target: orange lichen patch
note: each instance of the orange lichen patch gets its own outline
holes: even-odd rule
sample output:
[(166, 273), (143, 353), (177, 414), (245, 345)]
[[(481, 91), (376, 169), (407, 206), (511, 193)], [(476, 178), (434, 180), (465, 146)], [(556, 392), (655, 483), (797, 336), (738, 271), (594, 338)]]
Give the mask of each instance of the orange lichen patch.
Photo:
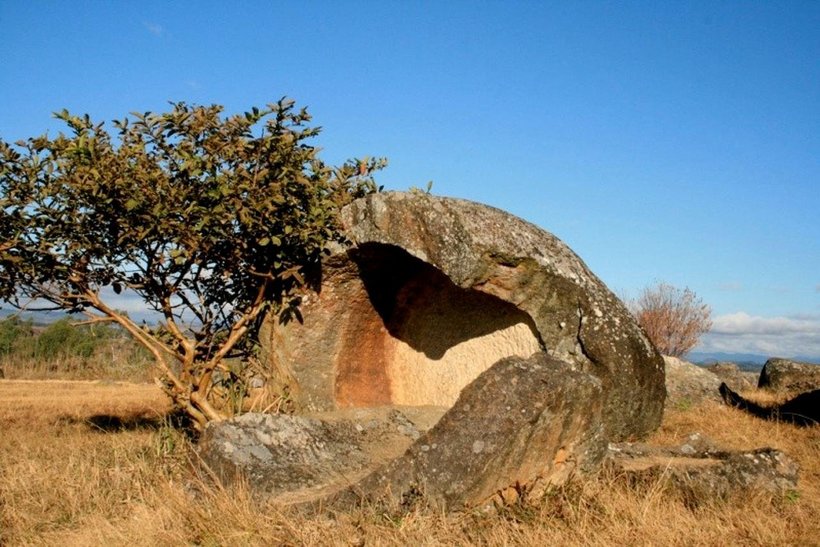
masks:
[(564, 465), (567, 460), (569, 455), (567, 450), (562, 447), (557, 451), (555, 456), (553, 460), (553, 465)]

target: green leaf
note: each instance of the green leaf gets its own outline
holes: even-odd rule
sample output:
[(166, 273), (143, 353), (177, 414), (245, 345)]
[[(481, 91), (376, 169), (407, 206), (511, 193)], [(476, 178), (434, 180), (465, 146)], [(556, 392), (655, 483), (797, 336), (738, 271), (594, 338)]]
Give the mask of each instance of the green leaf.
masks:
[[(0, 223), (0, 240), (15, 245), (0, 252), (0, 300), (23, 296), (63, 302), (67, 310), (78, 311), (85, 303), (64, 299), (63, 295), (76, 293), (77, 286), (111, 286), (114, 295), (133, 287), (153, 309), (167, 308), (169, 296), (180, 328), (176, 335), (162, 327), (141, 329), (149, 341), (160, 342), (168, 347), (195, 347), (197, 356), (216, 355), (242, 311), (253, 308), (261, 279), (278, 278), (284, 283), (271, 283), (268, 304), (272, 310), (289, 301), (289, 290), (304, 282), (300, 273), (321, 259), (329, 241), (339, 241), (338, 212), (342, 206), (375, 190), (370, 173), (380, 167), (376, 159), (365, 159), (363, 176), (356, 177), (355, 165), (336, 167), (325, 165), (318, 157), (318, 148), (305, 142), (319, 134), (307, 111), (286, 98), (263, 109), (253, 108), (244, 116), (224, 116), (220, 105), (194, 106), (174, 102), (167, 113), (139, 113), (115, 124), (115, 132), (109, 135), (105, 127), (86, 116), (74, 116), (65, 110), (55, 114), (69, 130), (55, 137), (41, 136), (11, 146), (0, 139), (0, 204), (6, 212)], [(187, 378), (202, 378), (199, 356), (194, 363), (181, 358), (170, 370), (179, 371), (175, 381), (185, 383)], [(242, 352), (247, 339), (233, 349)], [(250, 130), (258, 122), (264, 130)]]

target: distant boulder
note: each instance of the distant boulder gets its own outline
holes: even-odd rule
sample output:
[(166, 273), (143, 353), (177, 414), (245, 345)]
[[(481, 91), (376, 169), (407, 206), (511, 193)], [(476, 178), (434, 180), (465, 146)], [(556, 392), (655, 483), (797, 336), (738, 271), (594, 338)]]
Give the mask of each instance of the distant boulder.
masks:
[(754, 389), (757, 387), (758, 379), (758, 373), (741, 370), (737, 364), (729, 362), (717, 362), (704, 367), (715, 375), (730, 387), (735, 390), (742, 391)]
[(704, 368), (678, 358), (669, 356), (663, 356), (666, 374), (665, 378), (667, 394), (667, 405), (683, 405), (696, 404), (707, 400), (720, 401), (719, 388), (721, 381), (715, 374)]
[(820, 389), (820, 365), (800, 362), (779, 358), (771, 358), (765, 364), (761, 372), (758, 383), (758, 387), (778, 391), (784, 391), (803, 392)]

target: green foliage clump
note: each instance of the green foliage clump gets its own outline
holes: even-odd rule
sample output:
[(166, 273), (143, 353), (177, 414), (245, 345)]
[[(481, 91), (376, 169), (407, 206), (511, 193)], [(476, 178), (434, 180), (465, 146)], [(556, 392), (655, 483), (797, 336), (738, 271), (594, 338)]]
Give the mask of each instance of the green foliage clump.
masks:
[(18, 378), (34, 378), (51, 377), (72, 378), (147, 379), (147, 366), (150, 361), (147, 352), (133, 341), (124, 330), (114, 325), (76, 325), (67, 317), (43, 326), (37, 326), (30, 319), (24, 320), (12, 315), (0, 321), (0, 363), (8, 373)]
[[(319, 133), (306, 109), (296, 109), (292, 100), (283, 99), (264, 108), (224, 118), (221, 106), (191, 106), (178, 102), (165, 114), (142, 113), (113, 123), (114, 133), (85, 116), (75, 116), (64, 110), (56, 115), (70, 130), (53, 138), (46, 135), (11, 144), (0, 140), (0, 298), (20, 307), (46, 301), (52, 309), (87, 314), (92, 322), (114, 321), (150, 352), (164, 375), (170, 397), (201, 426), (226, 415), (218, 406), (225, 397), (214, 384), (214, 373), (225, 368), (226, 359), (250, 357), (263, 316), (270, 310), (285, 320), (297, 317), (302, 296), (316, 275), (329, 244), (344, 242), (338, 212), (347, 202), (378, 190), (371, 175), (386, 163), (379, 159), (352, 160), (336, 168), (324, 164), (311, 142)], [(157, 327), (142, 326), (115, 309), (107, 295), (127, 293), (138, 296), (163, 319)]]
[(15, 316), (12, 316), (0, 321), (0, 356), (5, 356), (19, 351), (21, 346), (29, 339), (33, 338), (34, 334), (31, 320), (22, 320)]
[(87, 327), (74, 327), (68, 317), (49, 324), (37, 337), (34, 347), (34, 359), (49, 360), (76, 357), (83, 359), (89, 359), (94, 353), (96, 348), (105, 340), (111, 338), (111, 333), (106, 329), (99, 328), (93, 330)]

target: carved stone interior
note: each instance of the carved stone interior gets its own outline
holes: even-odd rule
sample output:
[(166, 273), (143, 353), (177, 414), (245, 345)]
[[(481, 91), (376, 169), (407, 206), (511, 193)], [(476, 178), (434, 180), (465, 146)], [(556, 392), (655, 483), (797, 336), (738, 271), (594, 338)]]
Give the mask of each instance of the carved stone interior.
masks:
[(348, 300), (350, 306), (340, 339), (341, 344), (335, 358), (334, 398), (339, 407), (373, 406), (385, 404), (452, 407), (463, 387), (501, 358), (512, 356), (528, 357), (543, 348), (530, 317), (510, 303), (480, 291), (458, 287), (442, 272), (395, 246), (368, 243), (350, 254), (358, 269), (358, 277), (365, 296)]

